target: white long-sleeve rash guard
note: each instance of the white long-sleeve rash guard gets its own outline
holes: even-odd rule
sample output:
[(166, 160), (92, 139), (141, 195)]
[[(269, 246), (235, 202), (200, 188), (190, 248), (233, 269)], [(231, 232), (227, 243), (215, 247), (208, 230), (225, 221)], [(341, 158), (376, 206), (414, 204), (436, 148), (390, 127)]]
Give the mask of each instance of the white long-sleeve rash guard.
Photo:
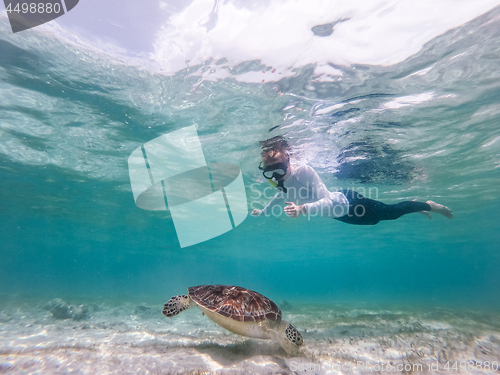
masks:
[(349, 203), (345, 195), (340, 192), (329, 192), (322, 180), (318, 175), (311, 167), (304, 165), (300, 165), (295, 168), (291, 166), (291, 174), (283, 184), (287, 190), (287, 194), (280, 190), (262, 211), (264, 215), (277, 214), (273, 210), (273, 208), (280, 205), (284, 202), (293, 202), (297, 205), (305, 204), (307, 215), (312, 216), (341, 217), (348, 213)]

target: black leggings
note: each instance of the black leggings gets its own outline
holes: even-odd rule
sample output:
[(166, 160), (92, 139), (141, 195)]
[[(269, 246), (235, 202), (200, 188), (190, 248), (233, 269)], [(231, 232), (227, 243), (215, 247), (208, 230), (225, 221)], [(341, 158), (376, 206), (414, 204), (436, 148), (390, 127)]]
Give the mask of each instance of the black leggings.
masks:
[(393, 220), (397, 219), (403, 215), (410, 213), (422, 211), (430, 211), (431, 207), (426, 203), (411, 201), (406, 201), (395, 204), (385, 204), (381, 202), (367, 198), (352, 190), (342, 190), (341, 192), (346, 196), (349, 202), (349, 211), (347, 215), (335, 219), (346, 223), (358, 225), (373, 225), (382, 220)]

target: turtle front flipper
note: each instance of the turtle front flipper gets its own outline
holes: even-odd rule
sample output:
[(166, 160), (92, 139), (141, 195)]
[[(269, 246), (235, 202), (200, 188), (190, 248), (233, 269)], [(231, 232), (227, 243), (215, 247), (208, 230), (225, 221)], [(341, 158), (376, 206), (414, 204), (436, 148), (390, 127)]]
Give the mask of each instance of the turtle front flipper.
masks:
[(162, 313), (167, 317), (171, 317), (177, 315), (181, 312), (195, 306), (196, 305), (191, 299), (188, 295), (179, 295), (171, 298), (165, 303)]

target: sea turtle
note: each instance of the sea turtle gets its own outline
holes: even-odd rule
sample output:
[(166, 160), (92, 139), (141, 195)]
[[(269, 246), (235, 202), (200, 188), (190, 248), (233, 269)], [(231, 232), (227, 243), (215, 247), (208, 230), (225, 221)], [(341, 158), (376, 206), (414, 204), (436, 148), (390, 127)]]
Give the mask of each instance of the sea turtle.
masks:
[(197, 306), (212, 320), (222, 327), (234, 333), (254, 338), (267, 339), (275, 339), (288, 354), (295, 354), (303, 342), (301, 334), (290, 324), (282, 320), (282, 313), (275, 303), (257, 292), (237, 286), (217, 285), (202, 285), (188, 288), (188, 295), (180, 295), (172, 297), (164, 306), (162, 313), (168, 317), (174, 316), (187, 309)]

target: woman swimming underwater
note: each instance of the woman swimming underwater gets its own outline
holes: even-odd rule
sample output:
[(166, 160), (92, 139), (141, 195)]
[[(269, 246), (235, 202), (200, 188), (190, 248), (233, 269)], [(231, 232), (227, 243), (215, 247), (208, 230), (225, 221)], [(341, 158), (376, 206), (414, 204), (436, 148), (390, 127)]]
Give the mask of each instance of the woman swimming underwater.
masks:
[(317, 216), (327, 216), (346, 223), (360, 225), (373, 225), (383, 220), (394, 220), (406, 214), (418, 212), (428, 215), (428, 211), (438, 213), (448, 218), (453, 218), (451, 210), (447, 207), (429, 200), (425, 203), (414, 201), (405, 201), (395, 204), (386, 204), (379, 201), (367, 198), (352, 190), (343, 190), (336, 192), (330, 192), (316, 172), (310, 167), (305, 165), (291, 166), (289, 148), (286, 140), (280, 137), (276, 137), (263, 143), (262, 161), (259, 167), (263, 172), (264, 177), (274, 186), (280, 190), (274, 197), (262, 210), (254, 209), (251, 215), (258, 216), (263, 214), (267, 215), (272, 212), (273, 208), (285, 202), (284, 212), (291, 217), (296, 217), (300, 215)]

